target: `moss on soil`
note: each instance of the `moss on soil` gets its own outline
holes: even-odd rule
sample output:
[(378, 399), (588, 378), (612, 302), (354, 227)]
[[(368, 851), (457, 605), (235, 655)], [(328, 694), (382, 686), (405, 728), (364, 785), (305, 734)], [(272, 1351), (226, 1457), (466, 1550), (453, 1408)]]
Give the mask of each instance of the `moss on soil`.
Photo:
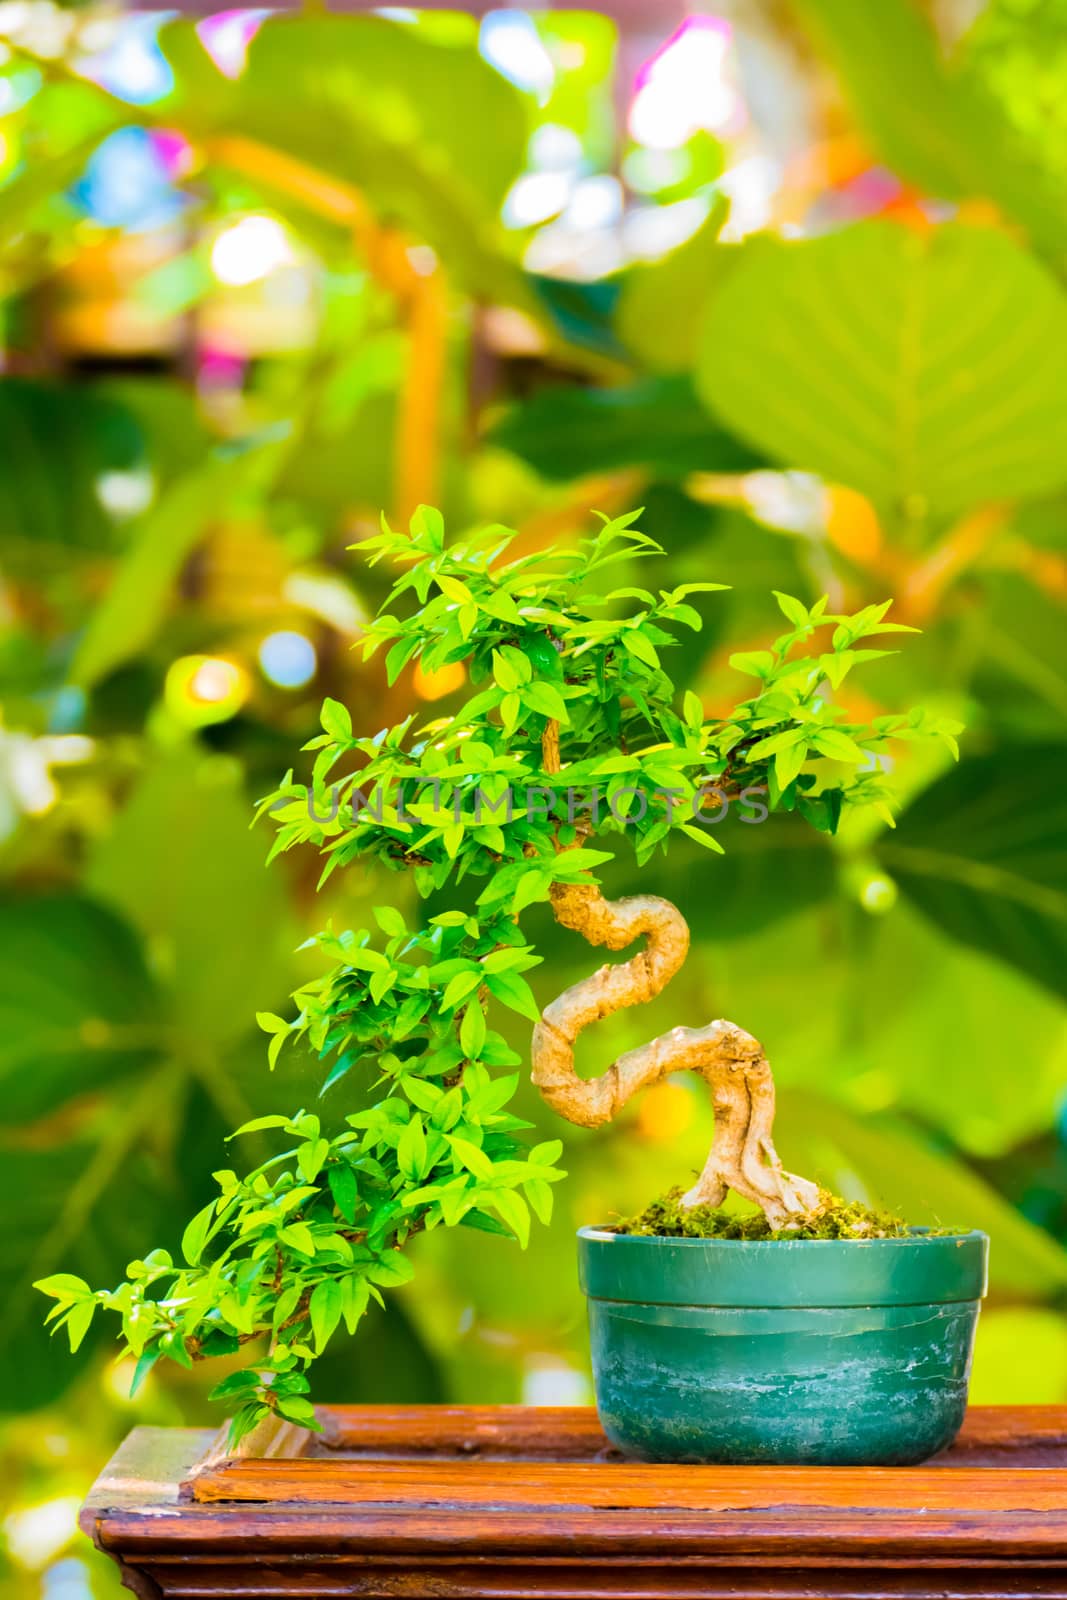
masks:
[(903, 1220), (890, 1214), (873, 1211), (856, 1202), (848, 1202), (821, 1190), (819, 1205), (791, 1228), (773, 1230), (761, 1212), (739, 1214), (706, 1205), (687, 1208), (681, 1205), (683, 1191), (680, 1185), (654, 1201), (637, 1216), (615, 1225), (614, 1231), (627, 1235), (746, 1240), (854, 1240), (902, 1237), (910, 1231)]

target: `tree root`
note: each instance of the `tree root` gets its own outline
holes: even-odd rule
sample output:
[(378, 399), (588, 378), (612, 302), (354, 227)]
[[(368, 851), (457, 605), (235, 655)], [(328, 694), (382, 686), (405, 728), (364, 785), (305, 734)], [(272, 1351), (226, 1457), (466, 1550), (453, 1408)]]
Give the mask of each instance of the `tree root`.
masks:
[[(565, 991), (546, 1007), (532, 1037), (532, 1080), (549, 1106), (578, 1126), (597, 1127), (611, 1120), (635, 1093), (674, 1072), (692, 1070), (703, 1076), (711, 1089), (715, 1113), (715, 1139), (702, 1173), (681, 1203), (721, 1205), (729, 1188), (759, 1206), (774, 1230), (807, 1213), (819, 1203), (818, 1185), (783, 1170), (772, 1139), (776, 1095), (771, 1070), (759, 1042), (734, 1024), (721, 1019), (697, 1030), (680, 1026), (619, 1057), (603, 1074), (588, 1080), (578, 1077), (574, 1064), (574, 1044), (583, 1029), (623, 1008), (646, 1003), (658, 995), (685, 962), (689, 944), (689, 928), (674, 904), (662, 898), (640, 895), (609, 901), (591, 884), (554, 884), (551, 897), (554, 916), (561, 925), (580, 933), (590, 944), (620, 951), (644, 934), (646, 945), (627, 962), (606, 965)], [(558, 770), (556, 751), (546, 738), (546, 768)]]

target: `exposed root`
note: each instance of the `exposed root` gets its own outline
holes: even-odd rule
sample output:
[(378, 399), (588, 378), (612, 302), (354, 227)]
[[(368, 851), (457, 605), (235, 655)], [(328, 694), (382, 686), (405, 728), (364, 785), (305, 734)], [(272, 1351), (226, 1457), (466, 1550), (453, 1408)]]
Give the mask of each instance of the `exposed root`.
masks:
[[(627, 962), (606, 965), (565, 991), (545, 1009), (532, 1037), (532, 1080), (548, 1104), (563, 1117), (580, 1126), (595, 1127), (611, 1120), (635, 1093), (674, 1072), (691, 1069), (702, 1075), (711, 1089), (715, 1113), (714, 1143), (698, 1182), (682, 1198), (683, 1206), (721, 1205), (729, 1188), (758, 1205), (774, 1230), (812, 1211), (820, 1197), (817, 1185), (783, 1170), (772, 1140), (775, 1094), (770, 1067), (756, 1039), (724, 1019), (699, 1029), (678, 1027), (621, 1056), (600, 1076), (586, 1080), (576, 1075), (574, 1045), (581, 1030), (622, 1008), (644, 1004), (659, 994), (685, 961), (689, 945), (689, 927), (675, 906), (664, 898), (641, 895), (606, 901), (596, 884), (556, 885), (552, 892), (552, 909), (559, 924), (580, 933), (590, 944), (620, 951), (644, 934), (646, 945)], [(559, 771), (558, 730), (553, 727), (543, 742), (546, 770)]]

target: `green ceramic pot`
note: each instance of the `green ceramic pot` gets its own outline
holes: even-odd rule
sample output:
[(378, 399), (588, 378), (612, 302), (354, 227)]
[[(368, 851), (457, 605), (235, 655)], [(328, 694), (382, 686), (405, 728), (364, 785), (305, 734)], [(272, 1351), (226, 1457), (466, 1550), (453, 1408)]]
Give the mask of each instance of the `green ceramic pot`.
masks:
[(588, 1297), (593, 1367), (599, 1416), (611, 1441), (626, 1453), (646, 1460), (744, 1463), (909, 1464), (923, 1460), (952, 1442), (964, 1417), (975, 1325), (986, 1284), (988, 1239), (980, 1232), (862, 1241), (731, 1241), (627, 1236), (585, 1227), (578, 1234), (581, 1284)]

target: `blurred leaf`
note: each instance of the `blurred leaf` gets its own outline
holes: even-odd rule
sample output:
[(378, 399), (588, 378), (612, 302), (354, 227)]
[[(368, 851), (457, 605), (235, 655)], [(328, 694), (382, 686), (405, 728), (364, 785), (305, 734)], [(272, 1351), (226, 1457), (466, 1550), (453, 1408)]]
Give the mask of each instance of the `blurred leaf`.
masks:
[(704, 315), (710, 295), (717, 286), (727, 265), (736, 260), (736, 252), (719, 247), (718, 238), (729, 211), (725, 198), (717, 195), (705, 221), (687, 240), (657, 261), (632, 265), (623, 276), (616, 321), (620, 341), (648, 368), (659, 373), (686, 370), (693, 365)]
[[(844, 1037), (829, 1051), (819, 1082), (847, 1104), (900, 1107), (944, 1133), (957, 1145), (980, 1156), (1000, 1155), (1055, 1124), (1067, 1075), (1067, 1033), (1062, 1002), (996, 956), (953, 941), (902, 899), (890, 912), (872, 917), (857, 905), (843, 931), (842, 952), (849, 968), (849, 990), (843, 995)], [(1025, 1056), (1025, 1070), (1005, 1070), (1005, 1039), (1017, 1039)], [(872, 973), (876, 973), (879, 995), (892, 995), (892, 1004), (872, 1004)]]
[(896, 834), (879, 841), (877, 854), (901, 888), (925, 915), (955, 938), (1013, 964), (1060, 996), (1067, 992), (1067, 745), (1022, 745), (1006, 745), (988, 755), (968, 760), (933, 784), (908, 809)]
[[(39, 221), (39, 215), (49, 203), (59, 212), (66, 229), (74, 223), (77, 214), (62, 204), (62, 192), (79, 176), (92, 152), (103, 139), (129, 118), (128, 108), (102, 95), (93, 84), (71, 80), (46, 82), (34, 94), (32, 116), (25, 121), (24, 158), (9, 181), (0, 188), (0, 244), (16, 262), (25, 231)], [(46, 253), (40, 260), (42, 270), (54, 270), (54, 262)]]
[(242, 789), (239, 768), (226, 758), (203, 759), (179, 752), (150, 770), (94, 852), (86, 876), (94, 892), (122, 910), (144, 934), (160, 975), (172, 988), (176, 1022), (193, 1046), (234, 1040), (252, 1027), (256, 1011), (275, 1009), (287, 987), (288, 953), (297, 942), (287, 914), (283, 873), (266, 870), (264, 836), (249, 831), (251, 808)]
[(160, 997), (147, 973), (137, 938), (128, 925), (111, 911), (80, 895), (65, 894), (8, 899), (0, 909), (0, 1123), (24, 1123), (60, 1110), (68, 1101), (143, 1070), (163, 1046), (163, 1018)]
[(262, 469), (260, 451), (250, 450), (240, 454), (217, 457), (176, 480), (140, 522), (129, 549), (118, 564), (110, 588), (93, 613), (75, 653), (70, 672), (71, 683), (88, 689), (152, 642), (169, 606), (174, 585), (186, 558), (207, 533), (224, 507), (231, 506), (242, 486)]
[[(520, 304), (526, 297), (521, 274), (509, 257), (515, 246), (498, 219), (501, 201), (523, 164), (528, 127), (524, 99), (478, 54), (476, 26), (465, 25), (445, 39), (403, 23), (379, 17), (270, 17), (250, 44), (246, 69), (237, 80), (222, 76), (203, 48), (191, 22), (175, 22), (161, 32), (161, 45), (175, 72), (176, 91), (152, 109), (166, 125), (176, 124), (194, 138), (239, 137), (261, 146), (251, 168), (241, 159), (244, 176), (291, 199), (290, 174), (272, 173), (270, 150), (277, 150), (359, 190), (382, 221), (400, 225), (434, 248), (448, 264), (450, 276), (476, 293), (493, 293)], [(222, 159), (240, 159), (231, 142)]]
[(94, 552), (114, 548), (120, 540), (115, 524), (104, 510), (96, 487), (103, 473), (130, 470), (143, 461), (144, 444), (140, 427), (128, 410), (116, 400), (88, 386), (63, 386), (9, 376), (0, 385), (0, 546), (6, 568), (39, 577), (46, 558), (45, 544)]
[(710, 421), (696, 399), (687, 376), (648, 378), (622, 388), (549, 387), (510, 411), (489, 433), (488, 443), (510, 450), (553, 481), (629, 466), (646, 466), (666, 479), (698, 471), (728, 473), (743, 472), (765, 463), (765, 458)]
[(401, 1298), (394, 1292), (388, 1296), (385, 1309), (371, 1304), (354, 1337), (339, 1331), (315, 1366), (316, 1393), (337, 1403), (441, 1404), (447, 1399), (433, 1349), (419, 1332)]
[(788, 1167), (809, 1174), (836, 1192), (902, 1213), (911, 1224), (985, 1230), (991, 1241), (991, 1282), (1002, 1292), (1049, 1295), (1067, 1286), (1067, 1252), (1050, 1236), (1029, 1222), (961, 1161), (937, 1150), (908, 1126), (883, 1114), (861, 1120), (835, 1103), (814, 1094), (789, 1089), (780, 1093), (775, 1139)]
[(48, 1305), (29, 1285), (43, 1274), (62, 1268), (94, 1283), (117, 1282), (127, 1261), (138, 1255), (163, 1222), (153, 1160), (136, 1143), (105, 1139), (96, 1145), (84, 1142), (55, 1149), (4, 1149), (5, 1202), (0, 1219), (0, 1280), (5, 1285), (6, 1310), (0, 1334), (0, 1411), (25, 1412), (50, 1403), (75, 1380), (94, 1352), (114, 1337), (99, 1321), (73, 1361), (62, 1333), (51, 1343), (42, 1315)]
[(797, 0), (797, 13), (837, 71), (858, 123), (883, 159), (903, 177), (934, 198), (988, 197), (1027, 229), (1038, 244), (1060, 256), (1067, 245), (1067, 216), (1061, 188), (1024, 157), (1020, 145), (997, 103), (974, 76), (956, 72), (942, 54), (933, 27), (911, 0), (879, 0), (877, 7), (855, 4), (853, 0)]
[(1053, 1405), (1067, 1402), (1067, 1317), (1050, 1309), (1020, 1306), (1000, 1308), (995, 1306), (984, 1309), (979, 1319), (969, 1394), (971, 1405)]
[(1044, 493), (1067, 480), (1067, 370), (1060, 356), (1067, 343), (1067, 303), (1054, 281), (1005, 235), (950, 224), (920, 235), (890, 223), (869, 221), (823, 237), (788, 243), (762, 237), (743, 247), (743, 257), (711, 304), (697, 374), (698, 391), (722, 421), (791, 467), (811, 470), (867, 493), (891, 519), (951, 515), (987, 500)]
[[(723, 821), (703, 827), (704, 832), (723, 846), (724, 855), (706, 859), (703, 851), (678, 842), (665, 860), (657, 856), (643, 872), (623, 871), (613, 893), (635, 893), (655, 880), (655, 891), (670, 898), (686, 917), (695, 940), (730, 943), (743, 939), (780, 920), (825, 901), (836, 892), (835, 859), (825, 839), (808, 826), (778, 812), (760, 822), (741, 822), (741, 816), (756, 817), (766, 806), (766, 795), (752, 795), (750, 802), (731, 801)], [(722, 807), (711, 801), (706, 814), (714, 817)]]
[(618, 360), (626, 356), (613, 324), (613, 316), (619, 300), (619, 282), (615, 279), (603, 279), (587, 282), (531, 273), (527, 281), (539, 307), (568, 344), (609, 360)]

